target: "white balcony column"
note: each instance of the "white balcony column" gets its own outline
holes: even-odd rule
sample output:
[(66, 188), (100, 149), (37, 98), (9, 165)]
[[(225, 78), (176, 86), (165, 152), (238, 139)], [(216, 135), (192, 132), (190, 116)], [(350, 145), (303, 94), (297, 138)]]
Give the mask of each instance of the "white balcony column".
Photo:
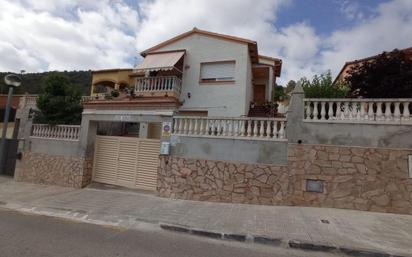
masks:
[(359, 121), (360, 119), (361, 121), (361, 103), (352, 102), (353, 110), (353, 115), (354, 113), (353, 117), (354, 119)]
[(258, 120), (254, 120), (253, 123), (253, 137), (257, 137), (258, 135), (258, 124), (257, 126)]
[(188, 130), (188, 134), (194, 134), (193, 131), (194, 133), (193, 128), (193, 122), (194, 120), (190, 118), (187, 119), (189, 123)]
[(359, 120), (364, 120), (366, 119), (365, 115), (367, 115), (366, 113), (366, 109), (367, 103), (365, 102), (361, 102), (360, 105), (360, 116)]
[(319, 115), (318, 110), (318, 102), (316, 101), (312, 104), (314, 104), (313, 107), (313, 120), (318, 120), (318, 113)]
[(234, 136), (234, 123), (235, 121), (231, 119), (232, 120), (228, 120), (228, 129), (227, 136)]
[(304, 101), (304, 119), (307, 120), (309, 119), (309, 114), (310, 116), (308, 105), (309, 107), (309, 105), (308, 101)]
[(341, 119), (341, 114), (342, 116), (341, 109), (341, 103), (342, 102), (338, 101), (336, 103), (336, 110), (335, 119), (337, 120)]
[(240, 125), (240, 121), (238, 120), (234, 120), (233, 124), (234, 128), (233, 136), (235, 136), (235, 137), (239, 136)]
[(245, 122), (244, 120), (240, 120), (239, 123), (239, 127), (240, 125), (239, 129), (240, 131), (239, 136), (247, 136), (246, 134), (247, 132), (245, 130)]
[(376, 120), (381, 121), (383, 119), (382, 106), (382, 102), (377, 102), (376, 104), (377, 108), (376, 115)]
[(403, 119), (408, 120), (409, 120), (410, 116), (409, 105), (411, 103), (407, 102), (404, 102), (403, 105), (403, 116), (402, 114)]
[(270, 138), (271, 130), (271, 125), (272, 121), (268, 120), (267, 119), (266, 126), (266, 138)]
[(389, 102), (385, 102), (385, 107), (384, 118), (387, 122), (388, 121), (392, 120), (391, 105), (391, 103)]
[(264, 130), (265, 132), (264, 127), (264, 120), (260, 120), (259, 136), (259, 137), (263, 138), (264, 136)]
[(320, 111), (321, 118), (319, 119), (324, 120), (325, 120), (326, 111), (325, 107), (325, 103), (323, 100), (321, 103), (321, 113)]
[(223, 132), (222, 134), (223, 127), (222, 120), (220, 119), (216, 119), (216, 128), (217, 134), (218, 136), (222, 136)]
[(332, 101), (328, 101), (328, 119), (330, 120), (334, 119), (333, 112), (333, 103)]
[(247, 124), (248, 122), (245, 134), (247, 134), (248, 137), (251, 137), (252, 135), (252, 130), (251, 119), (249, 119), (248, 121), (247, 119)]
[(285, 138), (284, 121), (282, 121), (280, 122), (279, 137), (280, 139), (284, 139)]
[(349, 102), (345, 101), (344, 104), (344, 109), (343, 113), (344, 119), (349, 119), (350, 115), (349, 106)]
[(368, 119), (370, 120), (374, 120), (375, 118), (374, 112), (373, 108), (374, 102), (369, 102), (368, 105)]
[(183, 134), (188, 134), (189, 128), (188, 129), (189, 124), (188, 120), (185, 118), (182, 119), (183, 123)]
[(204, 118), (200, 118), (199, 127), (200, 125), (199, 131), (199, 135), (204, 135)]
[(196, 118), (193, 119), (194, 123), (193, 134), (196, 135), (198, 134), (198, 119)]
[(399, 121), (401, 116), (400, 111), (400, 102), (395, 102), (394, 105), (394, 120)]

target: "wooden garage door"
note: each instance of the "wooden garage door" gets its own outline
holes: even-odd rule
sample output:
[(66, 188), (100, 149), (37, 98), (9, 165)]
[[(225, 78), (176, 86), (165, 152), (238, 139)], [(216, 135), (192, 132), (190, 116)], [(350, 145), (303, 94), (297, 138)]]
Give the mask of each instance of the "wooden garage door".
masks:
[(156, 190), (157, 180), (157, 171), (159, 160), (160, 140), (156, 139), (145, 139), (124, 137), (104, 136), (96, 136), (93, 176), (93, 181), (104, 183), (134, 188), (149, 190)]

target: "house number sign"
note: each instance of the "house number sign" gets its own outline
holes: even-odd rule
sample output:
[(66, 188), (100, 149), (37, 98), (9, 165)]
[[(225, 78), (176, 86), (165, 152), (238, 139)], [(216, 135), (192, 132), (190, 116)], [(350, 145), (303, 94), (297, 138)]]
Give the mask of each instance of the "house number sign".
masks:
[(132, 120), (132, 116), (130, 115), (116, 115), (115, 118), (115, 120), (126, 121), (130, 121)]

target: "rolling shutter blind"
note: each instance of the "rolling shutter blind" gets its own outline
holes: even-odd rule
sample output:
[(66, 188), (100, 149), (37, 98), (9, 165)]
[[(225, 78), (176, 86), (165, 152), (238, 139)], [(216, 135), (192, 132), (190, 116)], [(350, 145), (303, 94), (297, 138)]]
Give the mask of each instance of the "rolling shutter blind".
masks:
[(235, 62), (219, 62), (215, 63), (202, 63), (201, 66), (201, 79), (204, 80), (234, 80), (235, 74)]

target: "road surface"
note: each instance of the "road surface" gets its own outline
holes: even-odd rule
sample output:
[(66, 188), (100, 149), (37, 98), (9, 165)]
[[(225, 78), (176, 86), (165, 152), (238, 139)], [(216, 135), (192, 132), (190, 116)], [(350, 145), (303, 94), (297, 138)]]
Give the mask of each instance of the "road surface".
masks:
[(154, 226), (149, 225), (141, 230), (127, 230), (115, 227), (73, 222), (69, 220), (43, 216), (25, 214), (0, 208), (0, 257), (110, 257), (124, 257), (128, 256), (139, 257), (207, 257), (214, 256), (221, 257), (225, 256), (242, 257), (274, 257), (281, 256), (330, 257), (339, 255), (316, 252), (308, 252), (277, 247), (272, 247), (249, 243), (230, 242), (171, 232), (161, 230)]

